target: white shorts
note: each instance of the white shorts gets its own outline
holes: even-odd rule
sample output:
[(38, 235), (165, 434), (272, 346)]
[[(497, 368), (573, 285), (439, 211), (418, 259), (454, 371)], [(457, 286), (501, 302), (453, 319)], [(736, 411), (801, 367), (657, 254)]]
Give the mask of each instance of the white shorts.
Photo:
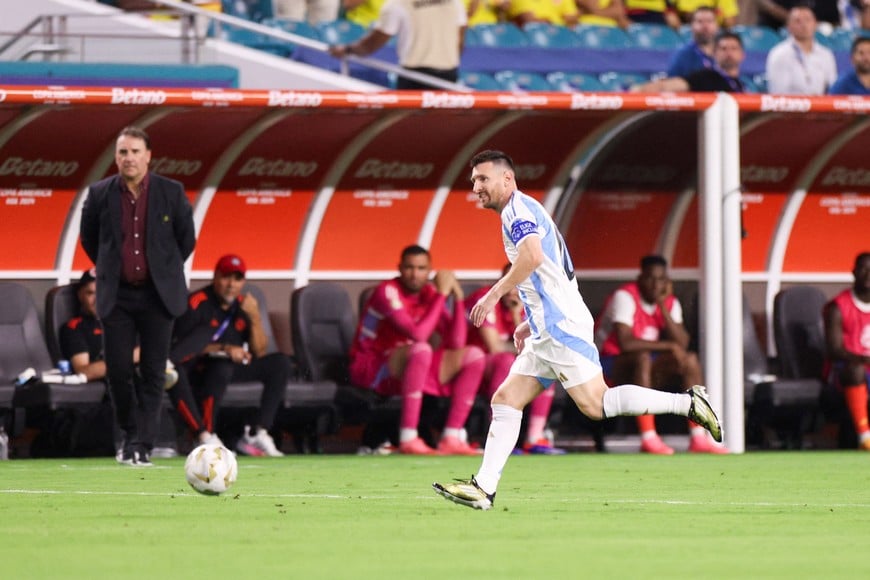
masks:
[(579, 339), (574, 339), (574, 349), (550, 336), (546, 336), (537, 341), (526, 343), (522, 352), (517, 356), (510, 370), (512, 374), (536, 377), (546, 389), (556, 379), (566, 389), (589, 381), (602, 372), (596, 347)]

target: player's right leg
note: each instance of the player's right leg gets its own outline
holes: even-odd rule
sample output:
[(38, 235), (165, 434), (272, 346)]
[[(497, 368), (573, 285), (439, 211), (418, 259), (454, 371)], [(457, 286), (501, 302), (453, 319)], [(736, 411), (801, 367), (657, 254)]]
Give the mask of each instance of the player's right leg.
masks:
[(704, 387), (698, 385), (694, 386), (685, 393), (669, 393), (658, 391), (635, 385), (620, 385), (609, 389), (600, 373), (588, 381), (570, 386), (566, 385), (566, 390), (581, 412), (592, 419), (599, 420), (607, 417), (626, 416), (673, 414), (687, 417), (707, 429), (716, 441), (722, 441), (721, 425), (707, 398)]
[(492, 401), (492, 420), (485, 445), (482, 463), (477, 475), (468, 480), (450, 484), (433, 483), (433, 489), (447, 499), (459, 504), (478, 509), (489, 509), (492, 505), (501, 474), (518, 440), (522, 419), (522, 409), (540, 393), (542, 387), (537, 378), (530, 376), (511, 374), (494, 394)]

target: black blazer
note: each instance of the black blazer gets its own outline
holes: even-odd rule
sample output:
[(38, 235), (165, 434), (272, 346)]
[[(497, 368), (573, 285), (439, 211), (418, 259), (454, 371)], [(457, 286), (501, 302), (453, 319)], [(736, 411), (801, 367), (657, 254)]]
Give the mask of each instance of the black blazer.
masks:
[[(167, 311), (176, 318), (186, 310), (188, 293), (183, 268), (184, 263), (195, 247), (195, 231), (191, 207), (181, 183), (150, 173), (149, 180), (146, 231), (146, 258), (151, 279)], [(95, 265), (97, 276), (97, 314), (105, 318), (115, 306), (121, 275), (121, 178), (116, 175), (92, 184), (83, 206), (80, 233), (82, 246)]]

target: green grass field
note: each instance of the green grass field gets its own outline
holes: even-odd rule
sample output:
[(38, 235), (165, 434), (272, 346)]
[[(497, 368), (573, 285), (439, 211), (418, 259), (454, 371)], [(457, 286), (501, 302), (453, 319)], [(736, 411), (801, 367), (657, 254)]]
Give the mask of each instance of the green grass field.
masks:
[(480, 512), (449, 503), (431, 492), (431, 481), (470, 476), (478, 467), (479, 459), (456, 457), (291, 456), (277, 459), (240, 458), (239, 480), (229, 493), (216, 497), (200, 496), (189, 488), (183, 477), (183, 459), (157, 460), (154, 469), (135, 469), (116, 465), (112, 459), (20, 460), (0, 462), (0, 577), (7, 579), (76, 578), (674, 578), (857, 578), (870, 576), (870, 559), (864, 550), (870, 543), (870, 467), (866, 454), (831, 452), (752, 453), (741, 456), (691, 456), (655, 457), (631, 454), (571, 454), (560, 457), (511, 457), (492, 512)]

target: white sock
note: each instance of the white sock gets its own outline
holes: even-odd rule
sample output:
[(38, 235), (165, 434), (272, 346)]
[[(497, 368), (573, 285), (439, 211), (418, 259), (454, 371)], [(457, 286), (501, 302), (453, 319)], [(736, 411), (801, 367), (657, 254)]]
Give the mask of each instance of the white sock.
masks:
[(496, 491), (502, 471), (518, 440), (522, 419), (522, 411), (504, 404), (492, 404), (492, 420), (488, 434), (481, 466), (475, 478), (478, 484), (486, 493), (490, 494)]
[(706, 437), (707, 430), (702, 427), (697, 425), (695, 425), (690, 428), (690, 435), (693, 437), (702, 436)]
[(690, 395), (683, 393), (678, 394), (659, 391), (634, 385), (621, 385), (606, 390), (603, 397), (603, 408), (605, 417), (628, 416), (672, 414), (683, 416), (687, 416), (691, 405), (691, 399)]
[(456, 428), (445, 428), (442, 433), (442, 438), (447, 437), (453, 437), (457, 438), (461, 440), (462, 436), (462, 429)]
[(402, 443), (418, 438), (418, 433), (417, 429), (407, 428), (400, 428), (400, 442)]

